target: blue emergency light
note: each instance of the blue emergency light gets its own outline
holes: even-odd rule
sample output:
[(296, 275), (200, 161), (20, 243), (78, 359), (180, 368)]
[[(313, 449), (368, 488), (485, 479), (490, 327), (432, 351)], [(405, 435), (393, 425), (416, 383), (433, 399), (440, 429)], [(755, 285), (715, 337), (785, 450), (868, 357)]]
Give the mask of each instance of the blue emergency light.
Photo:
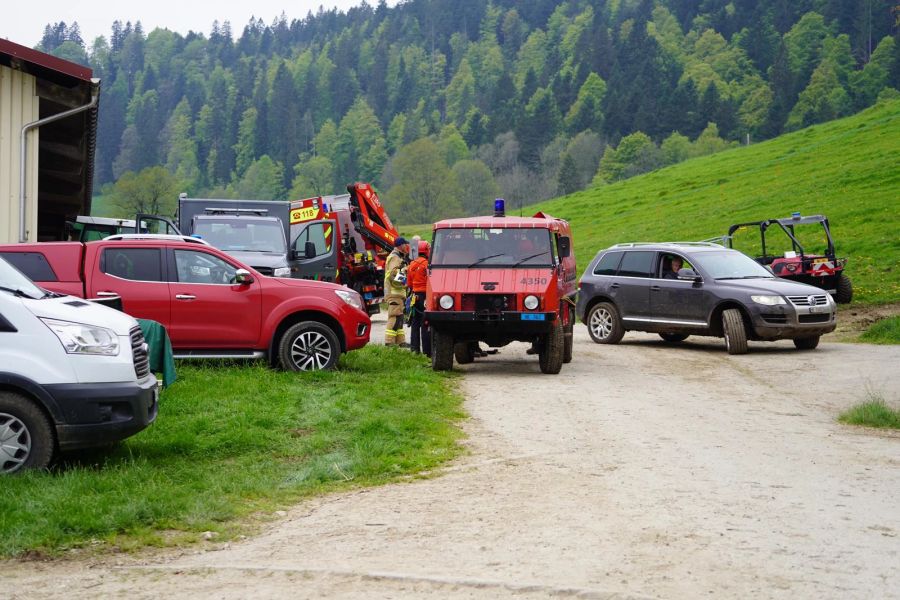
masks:
[(494, 204), (494, 217), (505, 217), (505, 201), (501, 198), (496, 198)]

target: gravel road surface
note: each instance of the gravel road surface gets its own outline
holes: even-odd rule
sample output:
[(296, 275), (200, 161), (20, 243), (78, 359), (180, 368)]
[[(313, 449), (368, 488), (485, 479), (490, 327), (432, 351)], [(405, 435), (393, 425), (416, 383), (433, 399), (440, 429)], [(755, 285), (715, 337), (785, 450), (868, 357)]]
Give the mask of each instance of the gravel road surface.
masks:
[(617, 347), (593, 345), (582, 326), (576, 328), (575, 359), (557, 376), (544, 375), (519, 343), (464, 368), (469, 453), (432, 478), (331, 496), (302, 503), (278, 518), (258, 536), (228, 544), (210, 543), (180, 551), (49, 563), (0, 562), (0, 597), (20, 599), (89, 597), (118, 598), (514, 598), (571, 597), (585, 598), (900, 598), (900, 435), (839, 425), (836, 414), (876, 391), (895, 404), (900, 398), (900, 348), (823, 342), (815, 352), (796, 352), (791, 343), (753, 344), (747, 356), (727, 356), (721, 340), (695, 337), (680, 345), (668, 345), (655, 336), (629, 333)]

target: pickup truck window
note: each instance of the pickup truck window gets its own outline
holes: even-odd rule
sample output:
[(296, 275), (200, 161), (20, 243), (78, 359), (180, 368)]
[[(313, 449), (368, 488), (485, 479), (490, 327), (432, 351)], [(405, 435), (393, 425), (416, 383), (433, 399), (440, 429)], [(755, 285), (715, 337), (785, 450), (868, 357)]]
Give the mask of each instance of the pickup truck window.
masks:
[(236, 268), (217, 257), (204, 252), (184, 250), (175, 250), (175, 258), (178, 282), (183, 283), (216, 284), (229, 285), (235, 283)]
[(162, 282), (161, 255), (159, 248), (124, 248), (108, 247), (103, 250), (100, 263), (100, 270), (109, 275), (129, 280)]
[(33, 281), (48, 282), (54, 282), (59, 280), (44, 255), (38, 252), (0, 252), (0, 257), (6, 260)]

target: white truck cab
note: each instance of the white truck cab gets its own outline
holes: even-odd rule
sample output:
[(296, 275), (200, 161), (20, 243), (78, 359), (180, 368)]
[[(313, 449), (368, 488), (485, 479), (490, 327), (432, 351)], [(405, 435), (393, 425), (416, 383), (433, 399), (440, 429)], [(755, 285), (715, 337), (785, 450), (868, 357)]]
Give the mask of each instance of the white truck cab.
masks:
[(105, 445), (125, 438), (142, 430), (156, 419), (158, 392), (157, 380), (150, 370), (146, 343), (135, 319), (114, 309), (77, 298), (50, 293), (36, 286), (20, 272), (0, 257), (0, 475), (27, 469), (43, 469), (52, 461), (58, 451)]

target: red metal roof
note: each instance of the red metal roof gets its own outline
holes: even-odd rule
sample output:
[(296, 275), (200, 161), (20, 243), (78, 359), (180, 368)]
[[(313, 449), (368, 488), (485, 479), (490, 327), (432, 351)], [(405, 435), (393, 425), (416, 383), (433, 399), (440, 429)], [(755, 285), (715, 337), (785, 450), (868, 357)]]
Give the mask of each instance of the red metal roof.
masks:
[(56, 57), (52, 55), (23, 46), (5, 39), (0, 39), (0, 55), (6, 55), (12, 59), (17, 59), (23, 62), (86, 82), (90, 83), (93, 75), (91, 68)]
[(543, 218), (523, 217), (503, 217), (483, 216), (481, 217), (466, 217), (439, 221), (434, 224), (434, 229), (461, 228), (536, 228), (558, 230), (558, 219), (548, 216)]

